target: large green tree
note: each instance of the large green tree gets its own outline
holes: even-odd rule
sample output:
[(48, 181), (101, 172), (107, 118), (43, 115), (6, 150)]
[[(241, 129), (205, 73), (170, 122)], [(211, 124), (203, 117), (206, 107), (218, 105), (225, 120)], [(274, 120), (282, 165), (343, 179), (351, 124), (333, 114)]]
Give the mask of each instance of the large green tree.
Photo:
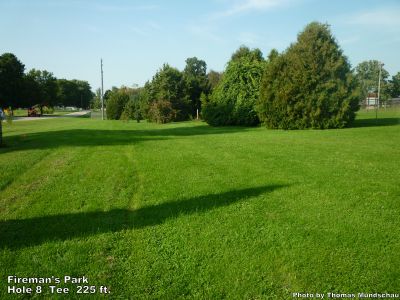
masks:
[(51, 107), (56, 104), (57, 98), (57, 81), (51, 72), (45, 70), (41, 71), (42, 70), (31, 69), (26, 76), (29, 83), (35, 88), (31, 91), (27, 91), (28, 96), (31, 100), (31, 102), (38, 105), (42, 115), (44, 106)]
[(91, 91), (91, 87), (89, 83), (87, 81), (79, 80), (74, 79), (73, 81), (75, 85), (78, 92), (78, 96), (75, 100), (75, 106), (78, 107), (85, 109), (89, 108), (90, 104), (91, 101), (94, 96), (93, 92)]
[(88, 108), (93, 97), (93, 93), (91, 92), (91, 88), (88, 82), (74, 79), (74, 80), (61, 79), (57, 79), (57, 100), (55, 104), (62, 106), (71, 106), (83, 108)]
[[(24, 66), (13, 53), (5, 53), (0, 56), (0, 110), (7, 107), (15, 108), (21, 104), (22, 96), (21, 91), (22, 93), (23, 82)], [(4, 145), (3, 144), (2, 131), (2, 120), (0, 117), (0, 146)]]
[(106, 109), (107, 119), (114, 120), (118, 120), (120, 119), (123, 112), (125, 106), (129, 100), (129, 94), (127, 93), (123, 90), (117, 90), (119, 89), (112, 91), (109, 96)]
[(287, 129), (318, 128), (338, 128), (348, 126), (353, 122), (360, 98), (357, 82), (352, 73), (350, 64), (331, 33), (328, 25), (314, 22), (305, 27), (303, 31), (298, 35), (297, 42), (292, 44), (285, 52), (279, 55), (275, 51), (271, 54), (265, 69), (261, 86), (260, 96), (257, 108), (260, 119), (267, 127)]
[(20, 106), (23, 97), (22, 93), (23, 84), (24, 66), (13, 53), (5, 53), (0, 56), (0, 108), (10, 107), (13, 108)]
[[(364, 100), (368, 93), (377, 93), (378, 89), (379, 76), (381, 65), (380, 61), (374, 60), (370, 60), (368, 61), (364, 61), (357, 65), (355, 69), (357, 78), (359, 82), (361, 90), (361, 95)], [(389, 75), (388, 71), (382, 66), (381, 75), (381, 83), (380, 98), (384, 100), (390, 97), (390, 86), (388, 81)]]
[[(166, 64), (164, 64), (162, 68), (153, 76), (152, 81), (145, 85), (145, 92), (148, 103), (148, 107), (152, 106), (152, 103), (159, 101), (170, 102), (171, 106), (175, 113), (173, 121), (187, 120), (191, 113), (190, 99), (185, 93), (185, 84), (182, 72)], [(148, 115), (148, 119), (152, 120), (152, 116)], [(158, 107), (157, 105), (152, 107)]]
[(255, 104), (259, 96), (259, 87), (265, 62), (259, 49), (250, 50), (249, 48), (242, 46), (233, 55), (229, 62), (222, 78), (218, 85), (214, 89), (208, 102), (204, 103), (202, 115), (206, 122), (213, 126), (228, 125), (245, 125), (250, 126), (258, 124), (259, 120), (255, 110)]
[(72, 106), (68, 103), (73, 99), (75, 98), (75, 85), (70, 81), (66, 79), (57, 79), (57, 97), (56, 104), (60, 106)]
[(210, 89), (206, 72), (207, 68), (206, 62), (195, 57), (190, 58), (186, 59), (186, 65), (183, 72), (183, 79), (185, 83), (185, 91), (191, 102), (191, 113), (193, 116), (196, 115), (196, 110), (201, 108), (201, 104), (200, 97), (202, 93), (208, 94)]

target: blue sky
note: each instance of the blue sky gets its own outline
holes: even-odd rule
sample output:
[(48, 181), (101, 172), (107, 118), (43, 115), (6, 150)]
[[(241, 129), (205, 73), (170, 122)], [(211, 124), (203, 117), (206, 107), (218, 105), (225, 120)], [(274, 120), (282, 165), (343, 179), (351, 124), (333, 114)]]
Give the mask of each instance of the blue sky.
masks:
[(353, 67), (363, 60), (375, 59), (383, 61), (391, 76), (400, 71), (400, 1), (342, 0), (219, 0), (186, 1), (182, 0), (158, 1), (145, 1), (35, 0), (23, 1), (0, 0), (0, 53), (13, 52), (25, 65), (27, 70), (33, 68), (50, 70), (58, 78), (88, 80), (93, 89), (100, 87), (100, 57), (104, 60), (105, 89), (115, 86), (138, 84), (143, 86), (165, 62), (182, 70), (186, 58), (195, 56), (206, 61), (208, 69), (222, 71), (231, 54), (242, 44), (255, 48), (260, 48), (266, 56), (273, 47), (282, 52), (295, 40), (297, 35), (309, 22), (318, 21), (330, 24), (332, 31)]

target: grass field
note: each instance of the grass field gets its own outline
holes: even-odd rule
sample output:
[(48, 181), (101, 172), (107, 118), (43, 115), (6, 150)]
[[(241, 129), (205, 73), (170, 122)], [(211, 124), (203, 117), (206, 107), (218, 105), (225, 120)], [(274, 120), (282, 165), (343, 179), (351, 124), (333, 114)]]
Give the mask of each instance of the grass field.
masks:
[[(213, 128), (201, 122), (188, 122), (164, 125), (143, 123), (73, 118), (4, 124), (6, 148), (0, 149), (0, 299), (7, 296), (7, 276), (38, 277), (87, 276), (90, 285), (110, 287), (112, 298), (149, 298), (166, 299), (189, 298), (212, 299), (292, 299), (292, 292), (327, 293), (400, 292), (400, 128), (398, 112), (388, 111), (379, 113), (380, 120), (374, 120), (374, 113), (360, 113), (354, 128), (338, 130), (318, 130), (287, 131), (237, 127)], [(59, 284), (72, 289), (65, 298), (77, 298), (76, 284)]]
[[(28, 110), (26, 109), (17, 109), (13, 111), (13, 115), (15, 116), (22, 117), (26, 117), (28, 114)], [(67, 114), (77, 111), (75, 110), (55, 110), (52, 115), (58, 116)]]

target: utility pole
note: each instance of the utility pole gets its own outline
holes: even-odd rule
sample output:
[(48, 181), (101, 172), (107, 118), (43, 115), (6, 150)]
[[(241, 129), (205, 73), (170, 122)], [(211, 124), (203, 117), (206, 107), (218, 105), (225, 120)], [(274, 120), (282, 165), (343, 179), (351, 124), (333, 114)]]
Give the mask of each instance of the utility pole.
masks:
[(102, 58), (101, 61), (101, 100), (102, 116), (102, 120), (104, 120), (104, 97), (103, 80), (103, 67)]
[(384, 64), (380, 62), (379, 64), (380, 64), (379, 74), (378, 83), (378, 92), (376, 106), (376, 120), (377, 118), (377, 112), (379, 107), (380, 97), (380, 92), (381, 78), (382, 68)]

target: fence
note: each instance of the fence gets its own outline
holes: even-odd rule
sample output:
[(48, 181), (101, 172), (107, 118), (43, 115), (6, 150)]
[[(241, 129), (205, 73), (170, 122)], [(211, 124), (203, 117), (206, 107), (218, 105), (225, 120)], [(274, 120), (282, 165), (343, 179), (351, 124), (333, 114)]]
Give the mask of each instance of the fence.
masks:
[[(391, 99), (385, 100), (381, 100), (379, 103), (379, 109), (400, 109), (400, 98), (393, 98)], [(376, 105), (377, 101), (371, 101), (371, 99), (365, 99), (367, 100), (363, 100), (360, 104), (360, 108), (363, 109), (369, 110), (373, 110), (377, 108)]]

